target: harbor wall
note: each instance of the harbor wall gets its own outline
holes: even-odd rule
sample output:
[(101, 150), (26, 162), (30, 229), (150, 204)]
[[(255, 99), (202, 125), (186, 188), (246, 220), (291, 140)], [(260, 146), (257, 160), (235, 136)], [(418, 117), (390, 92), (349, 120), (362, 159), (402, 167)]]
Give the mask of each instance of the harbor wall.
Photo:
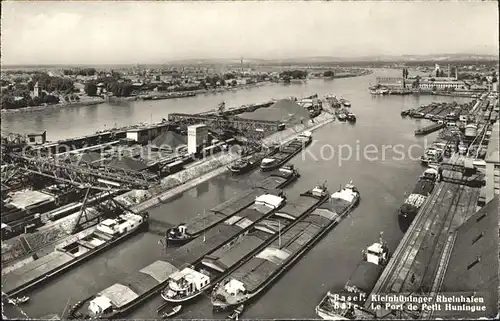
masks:
[[(192, 166), (182, 171), (162, 179), (161, 183), (147, 191), (141, 190), (132, 190), (114, 199), (135, 211), (144, 211), (165, 201), (227, 171), (227, 165), (239, 158), (228, 153), (215, 156)], [(54, 244), (61, 241), (66, 242), (69, 232), (75, 223), (78, 216), (77, 212), (45, 226), (33, 233), (19, 236), (2, 243), (2, 263), (6, 262), (9, 266), (8, 270), (12, 270), (14, 266), (19, 267), (33, 260), (32, 254), (43, 255), (54, 249)], [(284, 144), (293, 139), (306, 130), (313, 131), (333, 121), (333, 114), (323, 113), (317, 117), (302, 124), (298, 124), (276, 133), (264, 139), (265, 143), (279, 142)], [(30, 246), (26, 248), (27, 242)]]

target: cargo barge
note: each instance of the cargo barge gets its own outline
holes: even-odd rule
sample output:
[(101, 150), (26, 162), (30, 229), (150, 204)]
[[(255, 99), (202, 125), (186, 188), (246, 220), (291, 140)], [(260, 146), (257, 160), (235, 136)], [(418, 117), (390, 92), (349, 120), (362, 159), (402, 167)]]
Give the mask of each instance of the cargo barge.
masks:
[(198, 296), (216, 284), (226, 276), (260, 251), (293, 226), (302, 220), (302, 218), (327, 200), (329, 196), (325, 187), (319, 186), (302, 194), (287, 204), (277, 212), (273, 212), (262, 221), (252, 226), (248, 233), (234, 242), (227, 244), (211, 254), (205, 256), (197, 266), (187, 267), (171, 276), (167, 286), (161, 293), (162, 298), (169, 302), (176, 303), (185, 302)]
[(344, 188), (331, 195), (330, 199), (311, 212), (306, 217), (284, 233), (280, 233), (280, 237), (225, 278), (216, 286), (211, 295), (211, 301), (215, 312), (238, 306), (253, 299), (276, 280), (332, 228), (339, 223), (344, 216), (350, 212), (359, 201), (359, 192), (351, 183)]
[(378, 243), (374, 243), (362, 252), (363, 258), (356, 268), (351, 277), (342, 289), (331, 289), (323, 298), (315, 309), (316, 314), (321, 318), (327, 320), (338, 320), (359, 319), (363, 316), (370, 316), (375, 320), (375, 315), (370, 311), (366, 310), (363, 306), (389, 260), (390, 253), (386, 243), (382, 238), (382, 233)]
[(438, 179), (438, 171), (435, 169), (429, 168), (421, 175), (414, 188), (411, 194), (407, 197), (402, 205), (398, 211), (398, 218), (400, 227), (403, 232), (406, 232), (419, 210), (432, 192)]
[(417, 136), (426, 135), (441, 129), (445, 127), (445, 124), (443, 123), (436, 123), (425, 127), (415, 130), (415, 135)]
[(280, 148), (280, 151), (271, 157), (263, 159), (261, 163), (260, 167), (262, 171), (270, 171), (278, 168), (282, 166), (301, 151), (309, 145), (312, 141), (312, 132), (306, 131), (297, 137)]
[(260, 164), (263, 159), (267, 157), (273, 156), (279, 149), (275, 147), (268, 151), (261, 151), (249, 156), (246, 156), (237, 161), (229, 166), (227, 167), (233, 175), (238, 175), (247, 173), (257, 168)]
[(256, 197), (263, 194), (267, 191), (272, 191), (283, 188), (299, 177), (298, 171), (291, 166), (284, 166), (273, 173), (254, 188), (247, 189), (229, 200), (213, 208), (202, 216), (197, 216), (189, 222), (169, 229), (166, 233), (166, 241), (168, 245), (180, 245), (188, 242), (199, 236), (209, 229), (235, 214), (241, 210), (249, 206), (254, 202)]
[(134, 234), (147, 226), (148, 222), (148, 213), (144, 212), (139, 214), (125, 213), (113, 219), (109, 218), (100, 223), (97, 227), (79, 235), (68, 243), (63, 243), (56, 247), (55, 251), (37, 260), (32, 261), (21, 267), (5, 274), (3, 278), (2, 289), (8, 296), (13, 296), (25, 292), (65, 271), (99, 253), (106, 250)]
[(108, 319), (120, 317), (141, 303), (160, 291), (168, 284), (171, 276), (187, 267), (196, 265), (204, 257), (228, 243), (234, 243), (248, 232), (253, 225), (279, 209), (286, 203), (285, 198), (269, 194), (265, 194), (256, 198), (254, 205), (244, 209), (221, 224), (216, 225), (201, 236), (168, 254), (164, 260), (159, 260), (127, 277), (123, 282), (117, 283), (107, 288), (102, 291), (79, 302), (70, 309), (69, 318), (74, 319), (90, 318), (95, 319)]

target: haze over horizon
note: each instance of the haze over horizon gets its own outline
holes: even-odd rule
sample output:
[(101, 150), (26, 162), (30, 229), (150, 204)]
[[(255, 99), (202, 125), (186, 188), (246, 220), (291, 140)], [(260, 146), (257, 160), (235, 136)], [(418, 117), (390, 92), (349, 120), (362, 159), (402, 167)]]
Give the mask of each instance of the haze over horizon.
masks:
[(470, 54), (498, 55), (498, 10), (496, 1), (476, 2), (279, 2), (114, 2), (10, 2), (2, 2), (2, 65), (67, 64), (153, 64), (185, 59), (222, 59), (244, 57), (248, 59), (277, 59), (324, 56), (339, 57), (355, 57), (386, 55)]

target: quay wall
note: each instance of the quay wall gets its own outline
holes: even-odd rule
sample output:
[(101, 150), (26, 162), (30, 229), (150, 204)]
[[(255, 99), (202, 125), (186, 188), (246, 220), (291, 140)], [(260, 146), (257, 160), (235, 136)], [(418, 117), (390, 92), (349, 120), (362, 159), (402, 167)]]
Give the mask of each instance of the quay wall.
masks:
[[(167, 200), (227, 171), (227, 165), (239, 158), (228, 153), (215, 156), (173, 175), (163, 178), (160, 184), (146, 191), (142, 190), (132, 190), (114, 199), (135, 211), (144, 211)], [(38, 256), (46, 254), (48, 247), (53, 250), (55, 243), (64, 242), (69, 242), (68, 235), (78, 216), (78, 212), (44, 226), (34, 233), (18, 236), (2, 243), (2, 263), (6, 262), (9, 266), (7, 271), (21, 266), (33, 260), (32, 255), (37, 254)], [(283, 144), (293, 139), (306, 130), (313, 131), (333, 121), (333, 114), (323, 113), (313, 120), (310, 120), (303, 124), (298, 124), (276, 133), (264, 139), (264, 143), (279, 142)], [(73, 234), (70, 239), (76, 238)], [(26, 243), (30, 245), (28, 249)]]

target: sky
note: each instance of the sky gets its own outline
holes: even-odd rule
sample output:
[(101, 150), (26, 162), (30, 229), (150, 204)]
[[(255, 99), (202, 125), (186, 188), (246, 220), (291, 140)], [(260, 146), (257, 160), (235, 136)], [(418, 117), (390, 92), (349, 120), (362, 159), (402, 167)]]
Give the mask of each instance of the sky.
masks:
[(2, 65), (23, 64), (114, 64), (165, 63), (172, 60), (225, 58), (274, 59), (325, 56), (350, 57), (409, 54), (414, 55), (455, 53), (498, 54), (498, 9), (496, 1), (463, 1), (425, 2), (411, 1), (385, 2), (353, 1), (309, 2), (295, 1), (265, 2), (124, 2), (107, 1), (47, 2), (2, 2), (1, 37)]

